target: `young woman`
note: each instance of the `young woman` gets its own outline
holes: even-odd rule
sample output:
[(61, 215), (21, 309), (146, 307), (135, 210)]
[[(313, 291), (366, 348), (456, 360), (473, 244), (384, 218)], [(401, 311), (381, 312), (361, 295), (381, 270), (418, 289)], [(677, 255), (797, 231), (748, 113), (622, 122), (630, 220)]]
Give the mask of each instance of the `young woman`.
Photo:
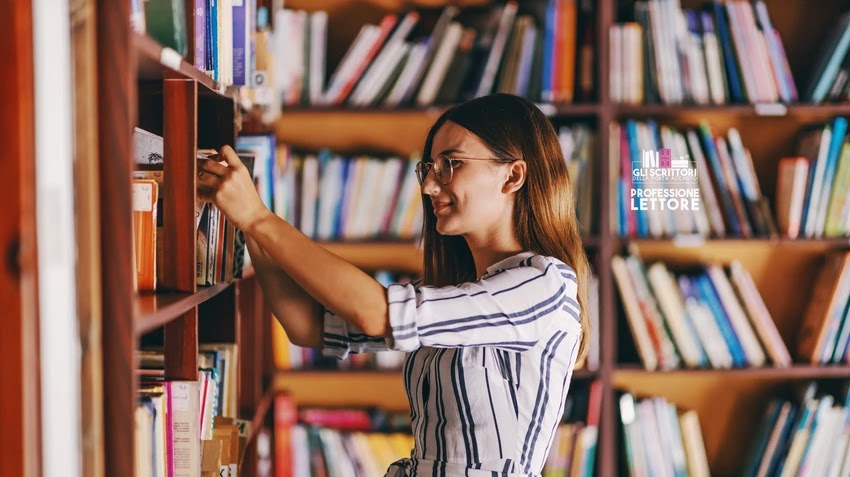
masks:
[(586, 294), (588, 265), (577, 225), (566, 166), (553, 125), (532, 103), (511, 95), (497, 94), (470, 101), (447, 110), (430, 129), (417, 171), (424, 200), (424, 276), (421, 283), (384, 287), (354, 266), (322, 248), (264, 207), (245, 168), (229, 146), (221, 150), (227, 166), (206, 160), (198, 172), (201, 196), (215, 203), (236, 226), (243, 230), (263, 293), (294, 344), (320, 348), (327, 354), (341, 358), (353, 353), (393, 349), (408, 352), (403, 377), (409, 400), (415, 446), (410, 457), (391, 464), (386, 476), (539, 476), (560, 420), (575, 363), (584, 356), (588, 324)]

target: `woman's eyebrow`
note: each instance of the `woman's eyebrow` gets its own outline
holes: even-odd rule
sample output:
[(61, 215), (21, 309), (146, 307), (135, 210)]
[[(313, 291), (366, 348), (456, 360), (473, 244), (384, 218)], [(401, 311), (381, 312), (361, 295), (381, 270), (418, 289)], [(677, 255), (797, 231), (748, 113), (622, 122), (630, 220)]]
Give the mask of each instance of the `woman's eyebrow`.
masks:
[(453, 153), (462, 153), (463, 151), (459, 149), (455, 148), (451, 148), (453, 149), (447, 149), (441, 152), (439, 155), (447, 155)]

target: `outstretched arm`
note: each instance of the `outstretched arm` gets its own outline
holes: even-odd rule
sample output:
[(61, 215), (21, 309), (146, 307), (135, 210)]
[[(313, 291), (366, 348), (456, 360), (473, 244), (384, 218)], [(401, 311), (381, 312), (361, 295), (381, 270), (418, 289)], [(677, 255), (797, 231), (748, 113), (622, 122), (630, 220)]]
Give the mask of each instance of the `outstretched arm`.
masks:
[(243, 231), (247, 238), (253, 239), (274, 264), (278, 265), (288, 276), (319, 303), (346, 321), (356, 326), (369, 336), (385, 336), (388, 332), (388, 304), (384, 287), (366, 273), (318, 245), (290, 224), (275, 215), (265, 207), (257, 194), (251, 176), (231, 147), (225, 145), (221, 150), (221, 158), (227, 162), (227, 167), (212, 161), (200, 161), (198, 183), (201, 197), (214, 203), (236, 227)]
[(272, 262), (268, 256), (251, 237), (246, 237), (246, 243), (257, 277), (265, 298), (268, 302), (276, 318), (281, 324), (286, 332), (288, 338), (294, 345), (317, 348), (322, 346), (323, 320), (323, 309), (320, 304), (293, 280), (280, 268)]

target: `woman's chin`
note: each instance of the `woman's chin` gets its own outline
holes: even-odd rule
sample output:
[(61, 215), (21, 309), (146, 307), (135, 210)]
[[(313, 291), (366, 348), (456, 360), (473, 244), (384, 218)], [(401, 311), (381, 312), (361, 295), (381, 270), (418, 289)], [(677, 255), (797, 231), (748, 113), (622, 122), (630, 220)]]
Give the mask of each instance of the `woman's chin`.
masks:
[(455, 224), (453, 224), (451, 220), (447, 220), (443, 218), (439, 218), (436, 222), (435, 227), (436, 231), (441, 235), (447, 236), (460, 235), (460, 232)]

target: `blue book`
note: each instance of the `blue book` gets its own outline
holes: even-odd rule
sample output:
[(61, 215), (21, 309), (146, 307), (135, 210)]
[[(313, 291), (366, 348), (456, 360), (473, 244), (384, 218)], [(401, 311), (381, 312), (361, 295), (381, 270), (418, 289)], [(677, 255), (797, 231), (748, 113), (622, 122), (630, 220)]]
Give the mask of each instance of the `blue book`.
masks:
[(245, 0), (232, 0), (232, 53), (233, 85), (246, 85), (246, 52), (247, 43), (246, 28), (246, 13), (247, 8)]
[(187, 0), (194, 1), (194, 11), (193, 15), (194, 21), (194, 64), (196, 68), (203, 71), (207, 71), (207, 45), (206, 41), (207, 29), (207, 15), (208, 11), (207, 4), (207, 0)]
[[(640, 164), (641, 157), (640, 144), (638, 140), (637, 122), (631, 119), (626, 121), (627, 140), (630, 156), (630, 163), (633, 168), (635, 164)], [(635, 214), (637, 225), (637, 237), (647, 237), (650, 235), (646, 211), (641, 210), (637, 210)], [(641, 185), (633, 183), (632, 185), (633, 189), (638, 190), (642, 189)], [(630, 197), (632, 191), (627, 191)]]
[(714, 0), (713, 5), (715, 16), (718, 39), (721, 46), (722, 53), (725, 63), (730, 95), (733, 102), (743, 103), (747, 102), (747, 93), (743, 87), (737, 63), (737, 59), (734, 51), (731, 34), (727, 20), (727, 14), (723, 3), (718, 0)]
[(830, 195), (841, 151), (844, 141), (848, 126), (847, 118), (841, 117), (836, 117), (833, 122), (832, 129), (832, 135), (824, 171), (824, 176), (820, 191), (818, 191), (820, 195), (815, 223), (815, 236), (821, 236), (824, 231), (827, 209)]
[(733, 358), (733, 367), (745, 367), (748, 363), (746, 355), (740, 342), (723, 307), (712, 282), (707, 273), (703, 273), (695, 277), (695, 284), (701, 300), (709, 306)]
[(712, 171), (712, 175), (717, 185), (716, 191), (723, 203), (725, 210), (724, 216), (731, 232), (735, 235), (741, 235), (741, 227), (738, 221), (733, 202), (725, 178), (711, 130), (707, 123), (703, 122), (697, 130), (704, 146), (704, 151)]
[(834, 26), (829, 33), (821, 51), (807, 86), (805, 97), (816, 104), (823, 101), (850, 46), (850, 11), (838, 18)]
[(555, 36), (555, 17), (557, 0), (547, 0), (543, 47), (542, 70), (541, 99), (546, 102), (555, 100), (553, 91), (552, 76), (553, 55)]

